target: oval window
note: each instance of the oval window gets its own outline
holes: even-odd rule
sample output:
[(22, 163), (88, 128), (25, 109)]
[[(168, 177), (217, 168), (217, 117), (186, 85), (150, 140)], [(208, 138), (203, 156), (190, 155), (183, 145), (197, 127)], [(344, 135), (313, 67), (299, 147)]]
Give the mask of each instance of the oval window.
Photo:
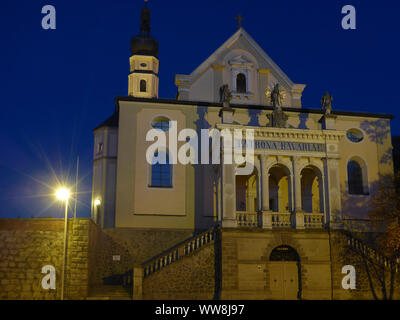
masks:
[(364, 139), (364, 135), (363, 135), (362, 131), (354, 128), (355, 129), (352, 129), (348, 130), (346, 135), (349, 141), (356, 143), (360, 142)]
[(161, 117), (156, 117), (152, 122), (152, 127), (156, 129), (159, 129), (163, 131), (168, 131), (170, 127), (170, 121), (168, 118), (160, 116)]
[(147, 68), (147, 64), (145, 63), (141, 63), (140, 66), (145, 68), (146, 66)]

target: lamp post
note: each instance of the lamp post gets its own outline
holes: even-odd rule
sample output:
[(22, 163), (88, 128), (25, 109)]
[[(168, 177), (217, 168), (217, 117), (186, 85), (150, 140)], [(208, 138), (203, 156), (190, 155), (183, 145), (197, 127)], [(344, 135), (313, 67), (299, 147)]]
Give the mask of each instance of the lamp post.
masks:
[(64, 294), (65, 272), (66, 267), (67, 249), (67, 240), (68, 218), (68, 201), (70, 194), (69, 190), (65, 188), (62, 188), (58, 190), (57, 189), (56, 196), (59, 200), (65, 201), (65, 205), (64, 232), (64, 242), (63, 263), (62, 274), (61, 293), (61, 300), (64, 300)]
[(94, 202), (95, 218), (95, 220), (94, 218), (96, 224), (100, 223), (98, 222), (99, 214), (99, 206), (101, 205), (101, 201), (100, 199), (96, 199)]

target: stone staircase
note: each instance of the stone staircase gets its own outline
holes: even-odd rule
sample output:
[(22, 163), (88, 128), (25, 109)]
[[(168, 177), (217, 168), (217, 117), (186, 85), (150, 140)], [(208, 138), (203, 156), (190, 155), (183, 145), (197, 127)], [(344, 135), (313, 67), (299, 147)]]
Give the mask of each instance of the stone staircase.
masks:
[(374, 261), (378, 264), (387, 267), (387, 268), (392, 267), (396, 272), (400, 272), (400, 258), (397, 258), (396, 261), (392, 261), (379, 252), (368, 245), (363, 241), (358, 239), (353, 236), (348, 232), (344, 232), (347, 238), (347, 242), (348, 246), (355, 250), (360, 252)]
[[(216, 238), (218, 227), (214, 227), (206, 231), (195, 235), (148, 260), (142, 264), (144, 278), (183, 258), (183, 257), (188, 256), (199, 250), (206, 245), (213, 243)], [(108, 284), (93, 286), (90, 290), (87, 300), (131, 300), (133, 292), (133, 270), (130, 270), (124, 274), (111, 276), (108, 280), (104, 279), (106, 283), (109, 282), (113, 284)], [(114, 277), (116, 279), (109, 280)]]
[(143, 272), (144, 278), (183, 258), (183, 257), (191, 255), (195, 252), (199, 250), (206, 245), (214, 242), (216, 238), (218, 231), (219, 227), (214, 227), (206, 231), (196, 235), (180, 243), (165, 251), (146, 261), (142, 264), (143, 268)]
[(98, 285), (100, 286), (95, 286), (90, 289), (89, 295), (86, 300), (131, 300), (132, 296), (126, 289), (121, 286), (117, 285)]

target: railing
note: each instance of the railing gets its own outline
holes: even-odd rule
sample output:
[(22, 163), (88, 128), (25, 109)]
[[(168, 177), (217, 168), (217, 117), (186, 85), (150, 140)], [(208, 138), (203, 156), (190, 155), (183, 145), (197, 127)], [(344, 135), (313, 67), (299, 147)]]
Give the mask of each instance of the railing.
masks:
[(202, 233), (194, 236), (191, 238), (154, 257), (147, 261), (143, 264), (144, 278), (155, 272), (160, 270), (166, 266), (171, 264), (176, 261), (186, 256), (190, 255), (202, 247), (214, 241), (219, 228), (215, 227)]
[(324, 214), (322, 213), (304, 213), (304, 226), (306, 229), (309, 228), (322, 228), (323, 226), (323, 220)]
[[(383, 265), (386, 267), (389, 267), (391, 263), (390, 259), (386, 257), (374, 249), (365, 244), (364, 242), (353, 237), (348, 233), (346, 233), (348, 245), (352, 248), (363, 253), (366, 256), (376, 261), (378, 264)], [(394, 264), (395, 271), (398, 272), (400, 271), (400, 258), (397, 258)]]
[(236, 211), (237, 225), (240, 227), (258, 227), (258, 216), (257, 212), (250, 212), (238, 211), (237, 213)]
[(133, 269), (129, 270), (129, 271), (122, 275), (122, 285), (127, 291), (131, 293), (132, 292), (133, 284)]
[(273, 212), (271, 213), (272, 217), (272, 227), (275, 228), (290, 228), (291, 226), (291, 220), (290, 218), (291, 214), (289, 213), (283, 213)]

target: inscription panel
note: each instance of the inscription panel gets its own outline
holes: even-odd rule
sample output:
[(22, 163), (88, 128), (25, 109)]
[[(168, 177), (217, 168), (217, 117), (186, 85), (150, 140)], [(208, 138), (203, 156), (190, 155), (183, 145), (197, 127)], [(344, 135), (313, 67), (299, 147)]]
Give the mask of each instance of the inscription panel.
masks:
[[(284, 151), (293, 151), (298, 152), (296, 151), (307, 152), (325, 152), (326, 148), (325, 149), (325, 144), (317, 143), (292, 142), (282, 141), (272, 141), (256, 140), (253, 142), (249, 142), (248, 148), (269, 150)], [(236, 147), (240, 147), (240, 142), (242, 147), (242, 148), (246, 148), (247, 143), (245, 140), (241, 141), (236, 139), (235, 144)]]

